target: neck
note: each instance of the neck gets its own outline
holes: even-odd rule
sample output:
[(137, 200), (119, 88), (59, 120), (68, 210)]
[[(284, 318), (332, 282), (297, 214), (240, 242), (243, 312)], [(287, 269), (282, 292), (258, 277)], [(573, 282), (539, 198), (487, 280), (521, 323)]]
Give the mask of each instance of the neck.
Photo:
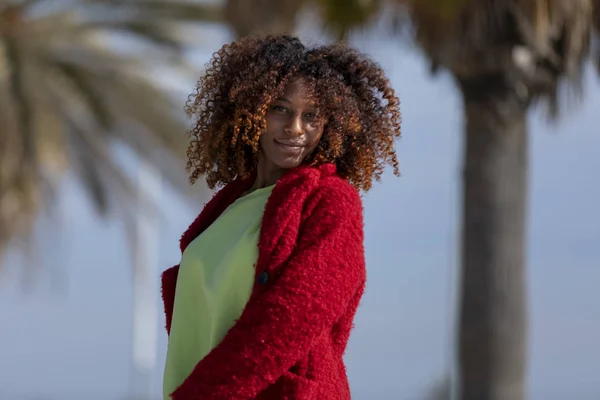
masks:
[(259, 160), (257, 167), (257, 173), (256, 178), (252, 186), (248, 191), (249, 192), (266, 187), (276, 184), (277, 182), (285, 172), (285, 170), (281, 168), (275, 166), (265, 161), (262, 156)]

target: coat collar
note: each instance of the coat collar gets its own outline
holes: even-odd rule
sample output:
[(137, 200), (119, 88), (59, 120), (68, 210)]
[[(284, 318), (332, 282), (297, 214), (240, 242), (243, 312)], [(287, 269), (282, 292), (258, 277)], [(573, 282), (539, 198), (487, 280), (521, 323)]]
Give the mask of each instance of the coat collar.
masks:
[[(323, 164), (315, 167), (302, 165), (286, 172), (278, 181), (266, 205), (260, 237), (259, 256), (259, 265), (264, 263), (274, 251), (285, 229), (290, 229), (290, 224), (295, 228), (299, 227), (299, 217), (296, 222), (293, 218), (300, 214), (300, 209), (308, 196), (316, 187), (322, 178), (336, 174), (337, 170), (335, 164)], [(252, 186), (254, 176), (248, 178), (235, 180), (216, 193), (182, 236), (180, 240), (181, 253), (197, 237), (213, 223), (223, 212), (230, 205)], [(284, 214), (279, 211), (283, 209), (287, 210)]]

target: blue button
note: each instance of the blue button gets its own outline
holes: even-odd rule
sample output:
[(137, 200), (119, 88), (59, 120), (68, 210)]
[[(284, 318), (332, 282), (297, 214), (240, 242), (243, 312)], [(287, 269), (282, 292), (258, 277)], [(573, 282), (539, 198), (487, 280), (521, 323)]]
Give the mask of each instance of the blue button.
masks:
[(260, 273), (257, 278), (257, 283), (260, 285), (264, 285), (268, 282), (269, 278), (269, 274), (265, 271), (264, 271)]

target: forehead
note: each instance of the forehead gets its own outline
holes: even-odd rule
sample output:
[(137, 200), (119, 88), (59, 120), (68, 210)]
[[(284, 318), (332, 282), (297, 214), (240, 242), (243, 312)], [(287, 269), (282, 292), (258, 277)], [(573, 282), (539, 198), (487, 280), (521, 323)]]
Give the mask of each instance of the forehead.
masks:
[(315, 89), (314, 85), (310, 84), (306, 79), (302, 78), (293, 78), (288, 84), (285, 88), (283, 92), (282, 97), (288, 100), (308, 102), (312, 103), (316, 101)]

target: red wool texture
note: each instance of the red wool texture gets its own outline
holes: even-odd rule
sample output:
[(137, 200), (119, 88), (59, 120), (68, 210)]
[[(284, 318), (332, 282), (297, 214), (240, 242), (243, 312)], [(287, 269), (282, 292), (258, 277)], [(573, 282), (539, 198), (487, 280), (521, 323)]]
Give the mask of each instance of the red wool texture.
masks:
[[(199, 362), (189, 377), (170, 396), (175, 400), (346, 400), (351, 398), (343, 357), (355, 314), (364, 289), (366, 278), (363, 239), (363, 223), (362, 202), (356, 189), (337, 175), (335, 165), (328, 164), (317, 167), (302, 166), (289, 171), (279, 180), (266, 205), (261, 228), (256, 275), (252, 295), (241, 316), (219, 345)], [(180, 244), (182, 251), (252, 184), (251, 180), (240, 180), (230, 184), (217, 193), (183, 235)], [(170, 329), (178, 270), (177, 265), (162, 273), (162, 295), (165, 308), (167, 333)]]

